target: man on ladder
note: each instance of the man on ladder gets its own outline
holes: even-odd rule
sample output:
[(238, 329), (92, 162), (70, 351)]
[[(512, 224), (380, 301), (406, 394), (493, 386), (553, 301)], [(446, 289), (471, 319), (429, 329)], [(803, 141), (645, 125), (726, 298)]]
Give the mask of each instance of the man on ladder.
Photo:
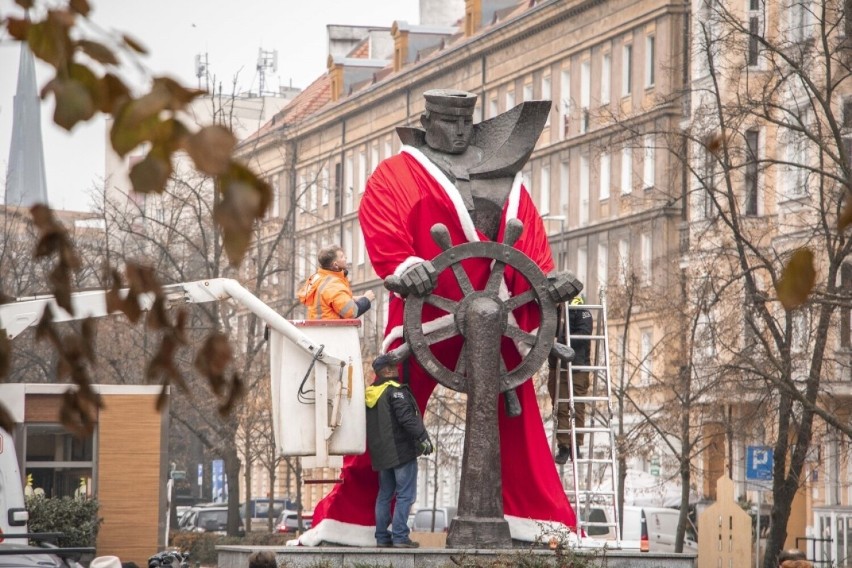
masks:
[[(571, 366), (590, 366), (590, 339), (570, 339), (573, 335), (590, 336), (593, 330), (593, 319), (589, 310), (576, 307), (584, 304), (583, 297), (578, 295), (571, 302), (572, 307), (568, 309), (567, 326), (567, 338), (566, 331), (565, 304), (559, 304), (559, 323), (557, 329), (558, 339), (561, 343), (568, 344), (575, 352), (575, 357), (571, 365), (567, 367), (554, 356), (549, 357), (548, 390), (554, 410), (557, 414), (557, 452), (553, 461), (562, 466), (574, 457), (571, 442), (571, 411), (569, 401), (569, 392), (572, 397), (585, 397), (589, 389), (590, 375), (589, 371), (572, 371)], [(585, 424), (585, 403), (574, 403), (574, 428), (583, 428)], [(580, 450), (584, 440), (584, 433), (576, 432), (577, 457), (582, 457)], [(569, 375), (571, 379), (573, 390), (569, 390)], [(557, 389), (557, 373), (560, 377)]]

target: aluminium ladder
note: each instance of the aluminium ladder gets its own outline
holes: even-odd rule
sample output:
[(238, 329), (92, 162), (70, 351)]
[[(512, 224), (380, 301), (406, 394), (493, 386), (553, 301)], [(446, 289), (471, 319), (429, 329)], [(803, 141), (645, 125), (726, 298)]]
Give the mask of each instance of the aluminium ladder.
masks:
[[(567, 342), (570, 347), (572, 340), (586, 339), (590, 341), (590, 365), (567, 364), (568, 378), (568, 393), (559, 393), (560, 381), (556, 381), (553, 414), (553, 448), (555, 452), (557, 435), (569, 431), (571, 435), (571, 481), (574, 488), (568, 488), (566, 492), (577, 516), (578, 526), (586, 532), (587, 536), (615, 535), (616, 545), (620, 549), (621, 534), (617, 503), (616, 477), (615, 435), (612, 427), (613, 413), (605, 292), (601, 290), (599, 294), (601, 303), (573, 305), (568, 302), (564, 303), (565, 317), (560, 323), (560, 336), (563, 324), (567, 329)], [(573, 335), (569, 324), (568, 310), (578, 310), (587, 309), (594, 318), (595, 323), (592, 335)], [(573, 372), (589, 372), (589, 387), (586, 396), (573, 396)], [(570, 430), (558, 429), (558, 405), (567, 404), (570, 410)], [(575, 402), (585, 404), (585, 425), (581, 428), (575, 427)], [(583, 433), (588, 444), (583, 456), (578, 458), (577, 436)], [(592, 504), (597, 509), (605, 509), (610, 514), (604, 519), (589, 518)], [(564, 363), (559, 360), (557, 370), (557, 378), (562, 371)], [(610, 486), (604, 487), (608, 478)]]

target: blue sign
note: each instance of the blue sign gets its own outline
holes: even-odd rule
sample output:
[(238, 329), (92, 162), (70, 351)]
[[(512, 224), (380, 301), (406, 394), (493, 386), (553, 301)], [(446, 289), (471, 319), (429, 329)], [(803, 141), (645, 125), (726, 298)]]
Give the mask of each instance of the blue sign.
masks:
[(748, 446), (746, 456), (746, 470), (745, 474), (746, 480), (755, 481), (772, 481), (773, 477), (773, 471), (774, 454), (772, 448), (767, 446)]
[(211, 461), (212, 471), (211, 481), (212, 483), (212, 501), (218, 503), (226, 501), (227, 497), (227, 490), (224, 477), (223, 459), (216, 459)]
[(197, 478), (198, 476), (198, 488), (202, 487), (203, 483), (203, 464), (198, 464), (197, 467), (198, 473)]

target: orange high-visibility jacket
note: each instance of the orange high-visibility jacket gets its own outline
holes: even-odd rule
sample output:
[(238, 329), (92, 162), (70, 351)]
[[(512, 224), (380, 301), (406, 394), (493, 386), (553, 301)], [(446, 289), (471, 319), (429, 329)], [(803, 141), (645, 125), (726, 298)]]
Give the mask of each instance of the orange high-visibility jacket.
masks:
[(298, 292), (298, 299), (307, 306), (307, 319), (351, 319), (358, 317), (358, 307), (354, 299), (348, 279), (344, 275), (342, 271), (333, 271), (320, 268), (317, 272), (307, 279)]

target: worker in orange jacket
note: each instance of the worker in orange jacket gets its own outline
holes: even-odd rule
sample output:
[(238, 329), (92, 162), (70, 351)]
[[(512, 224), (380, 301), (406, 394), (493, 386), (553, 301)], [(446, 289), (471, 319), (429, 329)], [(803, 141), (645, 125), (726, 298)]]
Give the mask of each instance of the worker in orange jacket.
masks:
[(348, 263), (343, 249), (337, 244), (320, 250), (318, 256), (319, 270), (307, 279), (298, 292), (298, 299), (307, 306), (307, 319), (353, 319), (358, 317), (369, 310), (375, 297), (374, 293), (369, 289), (363, 296), (353, 297), (350, 283), (347, 277), (348, 273)]

